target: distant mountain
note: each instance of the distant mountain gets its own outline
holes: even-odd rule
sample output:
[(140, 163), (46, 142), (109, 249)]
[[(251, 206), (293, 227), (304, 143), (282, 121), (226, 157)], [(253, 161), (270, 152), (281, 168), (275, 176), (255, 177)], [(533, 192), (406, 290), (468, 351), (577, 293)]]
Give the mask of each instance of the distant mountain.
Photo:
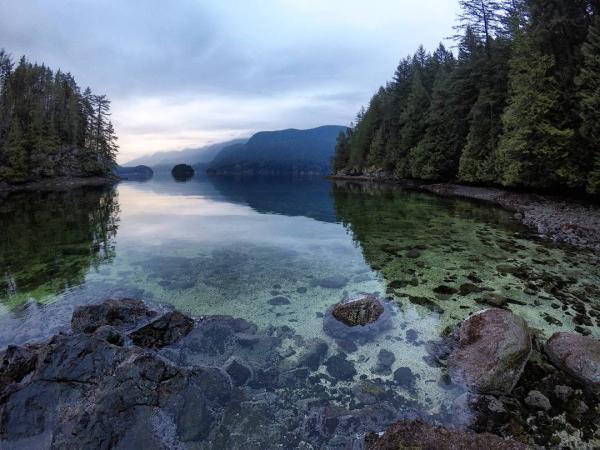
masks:
[(295, 174), (330, 174), (331, 159), (335, 151), (336, 140), (340, 132), (345, 132), (348, 127), (338, 126), (322, 126), (322, 127), (306, 130), (289, 129), (280, 131), (262, 132), (256, 134), (249, 139), (247, 143), (237, 143), (224, 148), (218, 153), (208, 167), (208, 172), (212, 174), (224, 174), (276, 175)]
[(202, 147), (186, 149), (177, 151), (170, 151), (158, 152), (151, 155), (143, 156), (127, 162), (126, 166), (132, 166), (145, 165), (154, 168), (164, 168), (169, 171), (176, 165), (183, 163), (191, 165), (202, 163), (208, 163), (224, 148), (236, 144), (245, 143), (248, 139), (239, 139), (215, 144)]

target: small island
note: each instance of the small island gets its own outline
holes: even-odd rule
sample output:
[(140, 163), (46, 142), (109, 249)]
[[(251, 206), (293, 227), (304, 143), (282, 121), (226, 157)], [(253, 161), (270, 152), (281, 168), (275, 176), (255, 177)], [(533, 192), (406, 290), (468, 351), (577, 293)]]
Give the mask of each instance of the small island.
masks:
[(193, 177), (195, 173), (194, 168), (186, 164), (177, 164), (172, 170), (172, 176), (178, 181), (186, 181)]

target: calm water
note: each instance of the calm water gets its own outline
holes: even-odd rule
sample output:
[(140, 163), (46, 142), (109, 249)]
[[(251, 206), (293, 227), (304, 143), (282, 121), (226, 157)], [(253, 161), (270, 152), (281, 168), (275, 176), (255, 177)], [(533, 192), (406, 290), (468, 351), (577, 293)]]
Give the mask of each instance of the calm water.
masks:
[[(184, 184), (168, 179), (156, 179), (146, 183), (121, 183), (115, 189), (15, 195), (0, 202), (0, 347), (42, 338), (66, 329), (74, 306), (113, 297), (131, 296), (172, 304), (183, 311), (198, 315), (228, 315), (254, 322), (259, 328), (288, 326), (299, 337), (286, 343), (291, 354), (302, 351), (303, 344), (314, 337), (327, 341), (330, 354), (345, 353), (357, 372), (346, 384), (323, 381), (325, 397), (352, 404), (355, 381), (377, 380), (425, 414), (441, 414), (457, 394), (439, 382), (443, 370), (431, 361), (429, 342), (470, 313), (486, 307), (481, 298), (492, 293), (509, 299), (509, 308), (526, 319), (535, 332), (546, 337), (559, 330), (574, 330), (600, 337), (600, 271), (597, 258), (588, 252), (553, 246), (518, 225), (508, 212), (484, 205), (380, 187), (335, 185), (323, 180), (299, 181), (211, 179), (194, 179)], [(347, 343), (334, 340), (323, 332), (323, 316), (329, 307), (341, 299), (363, 293), (376, 293), (389, 299), (392, 328), (348, 351)], [(391, 372), (376, 373), (377, 355), (382, 348), (395, 353)], [(399, 368), (409, 368), (413, 381), (408, 386), (391, 374)], [(276, 297), (286, 297), (290, 304), (274, 305), (268, 301)]]

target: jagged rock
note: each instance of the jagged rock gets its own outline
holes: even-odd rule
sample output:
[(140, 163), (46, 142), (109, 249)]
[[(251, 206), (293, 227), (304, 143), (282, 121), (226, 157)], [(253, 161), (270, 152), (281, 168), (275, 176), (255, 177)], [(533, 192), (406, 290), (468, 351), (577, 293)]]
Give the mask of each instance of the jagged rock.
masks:
[(453, 383), (461, 385), (474, 392), (497, 395), (501, 395), (510, 393), (518, 381), (529, 358), (532, 348), (531, 339), (525, 320), (505, 310), (497, 309), (488, 309), (475, 314), (468, 318), (460, 326), (458, 344), (450, 356), (448, 362), (449, 373)]
[(121, 330), (127, 330), (132, 328), (137, 324), (145, 320), (149, 320), (156, 316), (156, 312), (151, 310), (145, 305), (143, 301), (135, 299), (111, 299), (99, 304), (84, 306), (77, 308), (74, 313), (71, 322), (71, 326), (74, 332), (79, 333), (92, 333), (101, 326), (105, 325), (109, 325)]
[(192, 330), (194, 323), (192, 319), (176, 311), (172, 311), (165, 314), (139, 329), (133, 332), (129, 335), (133, 342), (141, 347), (156, 348), (164, 347), (172, 344), (188, 334)]
[(375, 296), (365, 296), (343, 301), (335, 305), (332, 312), (333, 316), (339, 321), (349, 326), (364, 326), (374, 322), (383, 314), (384, 308), (380, 301)]
[(595, 391), (600, 391), (600, 341), (588, 336), (584, 336), (572, 333), (558, 332), (553, 335), (547, 342), (544, 350), (554, 365), (567, 373), (582, 383), (587, 387)]
[(479, 434), (466, 430), (462, 430), (431, 425), (418, 421), (402, 421), (392, 425), (382, 437), (372, 432), (365, 437), (366, 450), (395, 450), (412, 448), (422, 450), (479, 450), (483, 449), (490, 450), (527, 450), (526, 445), (512, 439), (505, 439), (488, 433)]

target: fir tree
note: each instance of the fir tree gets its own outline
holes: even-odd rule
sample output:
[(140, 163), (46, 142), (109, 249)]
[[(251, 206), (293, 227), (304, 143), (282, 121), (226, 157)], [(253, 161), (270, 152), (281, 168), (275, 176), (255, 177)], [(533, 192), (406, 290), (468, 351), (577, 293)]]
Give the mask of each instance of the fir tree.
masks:
[(582, 121), (581, 131), (592, 156), (592, 167), (587, 180), (587, 189), (589, 193), (600, 194), (600, 17), (596, 16), (589, 30), (588, 38), (582, 49), (584, 60), (582, 69), (577, 81), (579, 88), (579, 94), (580, 106), (579, 110)]

